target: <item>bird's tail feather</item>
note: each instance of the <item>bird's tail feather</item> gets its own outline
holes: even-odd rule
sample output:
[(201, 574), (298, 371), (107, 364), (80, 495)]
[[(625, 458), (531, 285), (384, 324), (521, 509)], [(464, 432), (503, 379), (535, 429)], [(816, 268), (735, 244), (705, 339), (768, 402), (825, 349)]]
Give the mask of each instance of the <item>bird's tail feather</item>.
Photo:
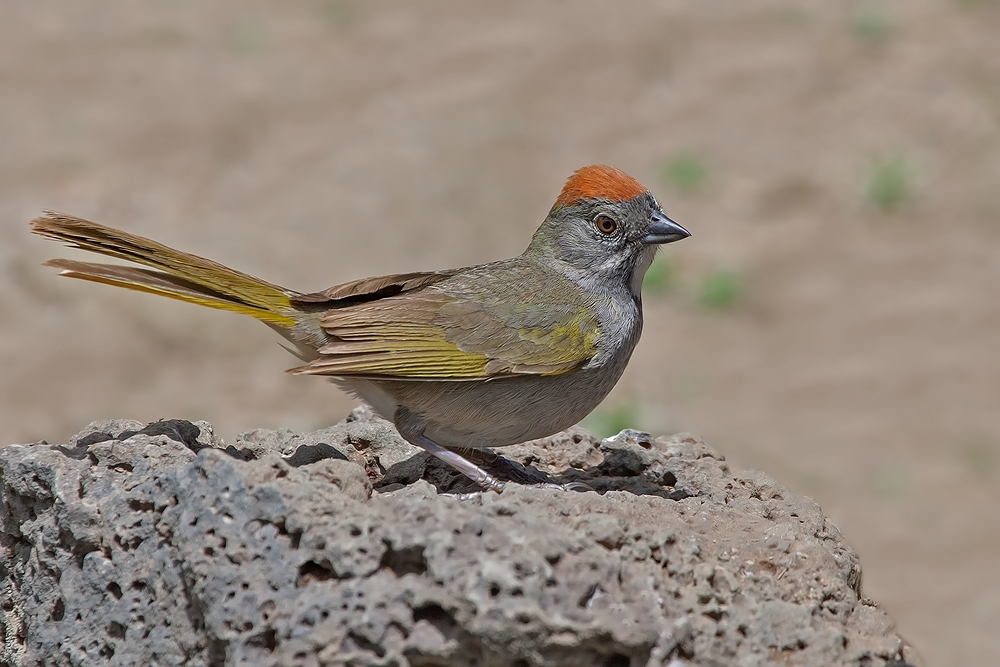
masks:
[(279, 327), (291, 327), (296, 323), (291, 299), (296, 293), (204, 258), (170, 248), (154, 241), (72, 216), (46, 211), (44, 215), (32, 221), (30, 231), (45, 237), (62, 241), (74, 247), (145, 265), (154, 270), (124, 266), (92, 263), (61, 259), (50, 260), (46, 265), (61, 269), (61, 275), (157, 294), (204, 306), (246, 314)]

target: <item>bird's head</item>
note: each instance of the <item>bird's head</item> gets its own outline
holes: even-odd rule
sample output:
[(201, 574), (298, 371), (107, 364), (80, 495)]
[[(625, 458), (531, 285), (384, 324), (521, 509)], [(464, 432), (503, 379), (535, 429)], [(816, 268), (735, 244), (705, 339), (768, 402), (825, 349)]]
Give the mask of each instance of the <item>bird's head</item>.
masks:
[(534, 236), (527, 252), (545, 261), (551, 261), (576, 280), (591, 287), (608, 286), (628, 286), (634, 296), (638, 298), (643, 278), (659, 246), (686, 238), (690, 233), (665, 215), (657, 202), (647, 189), (630, 176), (615, 168), (603, 165), (594, 165), (579, 169), (570, 177), (545, 220)]

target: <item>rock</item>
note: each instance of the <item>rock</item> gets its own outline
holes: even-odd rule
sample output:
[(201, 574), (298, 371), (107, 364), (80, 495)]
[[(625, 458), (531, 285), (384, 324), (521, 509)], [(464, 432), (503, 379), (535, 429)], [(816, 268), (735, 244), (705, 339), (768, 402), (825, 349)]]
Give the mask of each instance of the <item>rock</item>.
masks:
[(812, 500), (793, 495), (762, 473), (731, 470), (720, 455), (691, 435), (657, 438), (631, 430), (601, 442), (579, 429), (504, 450), (503, 455), (561, 481), (583, 481), (598, 492), (573, 492), (508, 485), (502, 493), (486, 493), (461, 501), (439, 492), (467, 492), (466, 480), (402, 440), (389, 424), (360, 408), (341, 424), (312, 434), (254, 430), (227, 447), (206, 423), (95, 421), (65, 446), (40, 443), (0, 448), (0, 498), (3, 504), (0, 570), (3, 628), (0, 663), (11, 665), (573, 665), (618, 666), (747, 665), (902, 665), (910, 650), (883, 612), (862, 597), (859, 559)]

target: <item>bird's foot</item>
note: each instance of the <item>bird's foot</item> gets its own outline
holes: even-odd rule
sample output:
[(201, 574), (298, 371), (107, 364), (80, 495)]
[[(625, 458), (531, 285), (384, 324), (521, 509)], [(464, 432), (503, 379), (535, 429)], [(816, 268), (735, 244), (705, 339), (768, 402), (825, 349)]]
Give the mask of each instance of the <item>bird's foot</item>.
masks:
[[(478, 485), (484, 491), (501, 492), (508, 482), (538, 487), (565, 490), (594, 490), (587, 485), (580, 482), (573, 482), (563, 485), (552, 483), (547, 476), (537, 471), (531, 471), (506, 459), (487, 449), (445, 447), (426, 436), (423, 432), (424, 425), (421, 419), (401, 406), (398, 410), (394, 420), (398, 431), (410, 443), (423, 449), (461, 473)], [(462, 500), (474, 498), (478, 493), (444, 494)]]
[(593, 491), (594, 489), (582, 482), (569, 482), (565, 484), (554, 483), (545, 474), (538, 471), (529, 469), (494, 453), (492, 460), (480, 464), (482, 468), (495, 478), (527, 486), (531, 486), (539, 488), (554, 489), (569, 491)]

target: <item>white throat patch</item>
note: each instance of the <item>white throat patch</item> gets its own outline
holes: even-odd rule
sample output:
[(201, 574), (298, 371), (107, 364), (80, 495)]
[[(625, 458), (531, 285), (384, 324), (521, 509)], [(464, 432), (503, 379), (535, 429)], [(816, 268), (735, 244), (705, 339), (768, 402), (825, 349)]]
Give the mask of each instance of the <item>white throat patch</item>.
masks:
[(631, 294), (634, 298), (639, 299), (641, 294), (641, 289), (644, 277), (648, 269), (652, 263), (659, 248), (655, 243), (644, 247), (639, 259), (634, 268), (631, 276), (629, 285)]

